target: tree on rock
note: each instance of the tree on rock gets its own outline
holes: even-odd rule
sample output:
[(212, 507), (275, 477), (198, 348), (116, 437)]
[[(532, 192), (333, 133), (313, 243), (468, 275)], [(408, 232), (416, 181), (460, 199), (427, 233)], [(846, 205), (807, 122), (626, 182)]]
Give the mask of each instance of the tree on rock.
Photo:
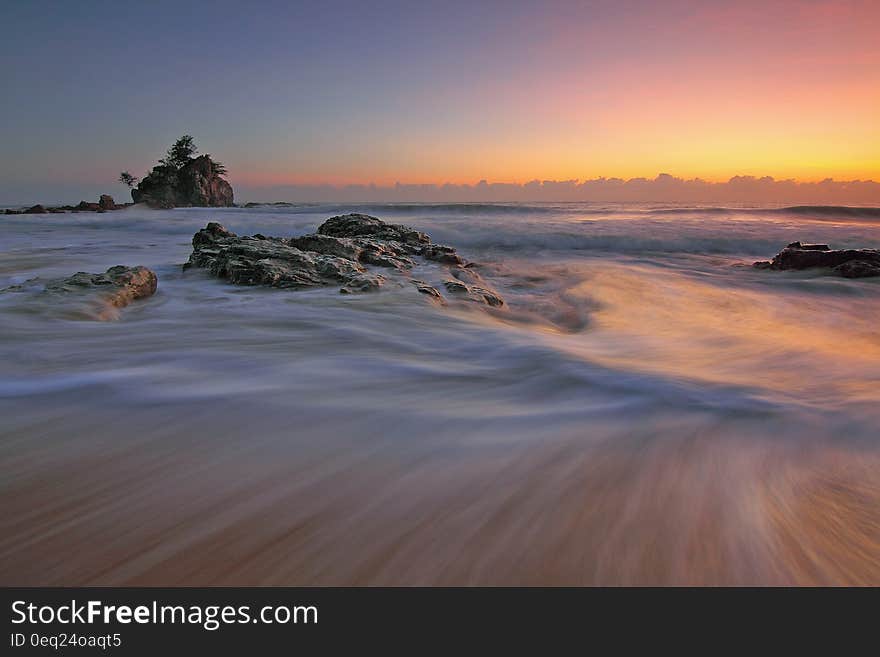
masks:
[(139, 179), (127, 171), (122, 171), (118, 179), (119, 182), (132, 189)]
[(168, 150), (165, 158), (160, 160), (160, 164), (173, 167), (178, 170), (182, 168), (192, 160), (194, 155), (199, 151), (195, 145), (193, 137), (189, 135), (184, 135), (177, 140)]
[[(220, 176), (225, 177), (227, 174), (227, 170), (224, 164), (218, 161), (211, 161), (212, 171), (215, 176)], [(210, 161), (210, 154), (206, 154), (206, 156)]]

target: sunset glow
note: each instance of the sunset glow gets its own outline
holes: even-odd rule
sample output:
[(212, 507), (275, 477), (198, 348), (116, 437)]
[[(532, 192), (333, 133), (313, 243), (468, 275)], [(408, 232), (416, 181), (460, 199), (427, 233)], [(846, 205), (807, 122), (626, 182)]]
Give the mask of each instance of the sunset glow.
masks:
[[(159, 21), (169, 47), (155, 53), (152, 36), (139, 33), (137, 17), (116, 18), (59, 4), (54, 11), (65, 14), (66, 37), (56, 40), (51, 32), (38, 44), (21, 28), (0, 46), (11, 66), (7, 89), (41, 79), (27, 103), (6, 104), (2, 126), (4, 151), (2, 196), (11, 197), (16, 189), (102, 186), (123, 166), (144, 171), (157, 156), (148, 146), (188, 131), (214, 147), (244, 190), (293, 185), (464, 183), (648, 177), (663, 173), (720, 182), (741, 174), (807, 181), (880, 179), (880, 3), (855, 0), (788, 0), (770, 3), (750, 2), (626, 2), (490, 3), (424, 7), (385, 5), (370, 11), (339, 3), (294, 9), (281, 2), (270, 11), (214, 19), (208, 29), (190, 32), (183, 21)], [(69, 34), (98, 20), (106, 37), (101, 58)], [(11, 10), (19, 24), (39, 23), (43, 12), (23, 4)], [(95, 82), (126, 93), (94, 94)], [(74, 135), (65, 126), (70, 114), (81, 120)], [(62, 92), (66, 105), (48, 102)], [(52, 147), (51, 162), (41, 155)]]

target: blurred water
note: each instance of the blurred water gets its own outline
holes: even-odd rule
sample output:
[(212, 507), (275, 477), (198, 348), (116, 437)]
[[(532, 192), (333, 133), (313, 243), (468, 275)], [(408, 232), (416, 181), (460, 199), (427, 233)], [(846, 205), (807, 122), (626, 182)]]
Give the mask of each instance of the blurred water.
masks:
[[(827, 242), (836, 247), (880, 247), (880, 218), (876, 210), (713, 208), (573, 204), (407, 205), (357, 208), (321, 205), (240, 209), (197, 209), (0, 217), (0, 287), (122, 264), (150, 266), (160, 276), (157, 295), (124, 309), (117, 321), (74, 321), (53, 316), (34, 295), (0, 293), (0, 582), (7, 584), (817, 584), (880, 583), (880, 280), (845, 280), (812, 272), (766, 272), (747, 267), (794, 240)], [(468, 306), (435, 307), (413, 290), (392, 288), (375, 295), (341, 295), (334, 289), (302, 291), (238, 288), (179, 267), (189, 256), (191, 235), (212, 219), (241, 234), (293, 235), (310, 232), (330, 215), (356, 209), (415, 226), (474, 260), (509, 304), (499, 313)]]

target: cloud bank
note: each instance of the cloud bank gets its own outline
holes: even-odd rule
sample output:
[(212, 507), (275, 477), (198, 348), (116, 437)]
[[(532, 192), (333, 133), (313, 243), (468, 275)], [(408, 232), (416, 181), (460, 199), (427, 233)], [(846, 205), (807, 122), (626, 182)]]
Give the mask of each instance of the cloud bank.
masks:
[(479, 182), (475, 184), (413, 184), (397, 183), (391, 186), (368, 185), (289, 185), (265, 187), (251, 186), (236, 186), (237, 199), (243, 201), (342, 202), (475, 202), (558, 201), (655, 202), (708, 203), (860, 205), (880, 205), (880, 183), (869, 180), (839, 181), (828, 179), (818, 182), (799, 182), (791, 179), (777, 180), (772, 177), (736, 176), (725, 182), (711, 182), (700, 179), (684, 179), (663, 173), (654, 178), (600, 178), (585, 180), (533, 180), (524, 184)]

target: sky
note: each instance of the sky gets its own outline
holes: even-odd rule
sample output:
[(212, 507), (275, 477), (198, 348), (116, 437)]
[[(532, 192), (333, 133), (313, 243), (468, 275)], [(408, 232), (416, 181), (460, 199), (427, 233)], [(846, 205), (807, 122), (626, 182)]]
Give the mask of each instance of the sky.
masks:
[[(664, 183), (661, 173), (693, 182), (692, 189), (714, 190), (734, 176), (805, 182), (880, 179), (880, 0), (675, 1), (487, 2), (292, 2), (128, 2), (1, 0), (0, 202), (73, 202), (105, 192), (127, 196), (115, 179), (123, 168), (142, 176), (180, 134), (192, 134), (200, 148), (226, 163), (238, 200), (280, 200), (279, 195), (333, 194), (332, 190), (400, 190), (398, 183), (476, 194), (481, 179), (528, 196), (529, 181), (555, 182), (643, 178)], [(837, 197), (856, 187), (836, 187)]]

